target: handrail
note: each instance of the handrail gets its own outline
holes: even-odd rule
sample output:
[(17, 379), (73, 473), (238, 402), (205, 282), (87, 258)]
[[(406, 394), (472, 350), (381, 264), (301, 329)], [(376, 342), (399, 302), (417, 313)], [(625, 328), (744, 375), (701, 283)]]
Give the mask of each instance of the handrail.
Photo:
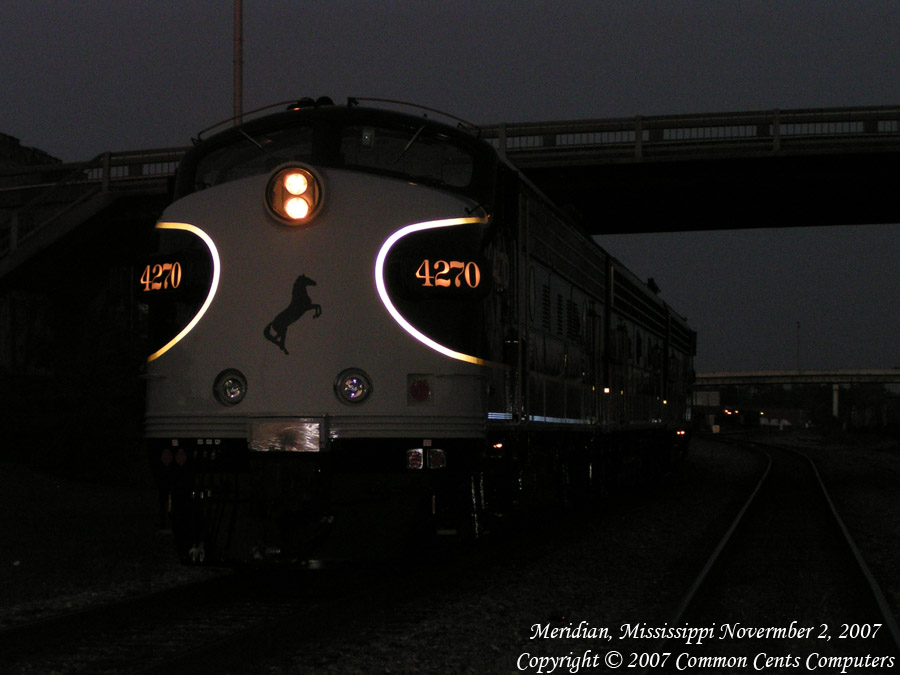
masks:
[(110, 192), (147, 181), (158, 181), (173, 175), (186, 148), (167, 148), (156, 150), (143, 150), (101, 154), (86, 162), (23, 167), (0, 171), (1, 191), (41, 189), (39, 194), (11, 213), (0, 225), (0, 259), (15, 251), (19, 244), (70, 211), (73, 206), (82, 203), (96, 194)]
[(695, 151), (735, 143), (745, 144), (752, 143), (769, 152), (779, 152), (803, 142), (808, 147), (837, 140), (860, 141), (890, 137), (900, 138), (900, 105), (857, 108), (780, 110), (579, 120), (505, 124), (482, 127), (480, 135), (497, 147), (498, 151), (511, 157), (531, 152), (539, 154), (562, 150), (585, 150), (606, 151), (642, 160), (650, 149)]

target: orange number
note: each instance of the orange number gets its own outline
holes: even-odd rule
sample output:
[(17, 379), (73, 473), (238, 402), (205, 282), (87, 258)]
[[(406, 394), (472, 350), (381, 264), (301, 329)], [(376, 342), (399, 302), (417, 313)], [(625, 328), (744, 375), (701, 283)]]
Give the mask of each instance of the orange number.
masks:
[(465, 280), (468, 286), (473, 289), (478, 287), (480, 283), (480, 269), (475, 262), (468, 262), (465, 266)]
[[(449, 279), (450, 265), (447, 261), (441, 260), (435, 261), (435, 269), (434, 282), (436, 286), (445, 287), (449, 287), (451, 284), (451, 280)], [(440, 271), (437, 270), (441, 267)]]
[(140, 277), (140, 281), (144, 288), (144, 291), (147, 292), (151, 290), (150, 266), (146, 265), (144, 270)]
[(178, 288), (182, 280), (182, 268), (179, 262), (167, 263), (151, 265), (146, 265), (140, 277), (140, 282), (143, 286), (144, 293), (147, 292), (171, 288)]
[(463, 287), (463, 282), (470, 288), (475, 289), (480, 285), (481, 277), (481, 272), (478, 264), (474, 262), (437, 260), (432, 267), (430, 259), (424, 259), (420, 264), (415, 274), (416, 278), (422, 280), (422, 287), (441, 287), (448, 288), (452, 286), (459, 288)]
[(182, 277), (182, 270), (181, 266), (179, 262), (174, 262), (172, 265), (172, 270), (170, 275), (170, 279), (172, 288), (178, 288), (180, 285)]
[(453, 269), (457, 269), (459, 270), (454, 279), (454, 286), (458, 288), (461, 286), (461, 278), (465, 270), (465, 263), (458, 261), (451, 261), (449, 264), (451, 270)]
[(163, 266), (159, 264), (153, 265), (152, 275), (151, 290), (160, 290), (162, 287), (162, 282), (158, 280), (162, 277), (163, 270)]
[(415, 274), (416, 278), (423, 280), (423, 287), (429, 287), (433, 286), (432, 277), (430, 270), (430, 261), (426, 258), (420, 265)]

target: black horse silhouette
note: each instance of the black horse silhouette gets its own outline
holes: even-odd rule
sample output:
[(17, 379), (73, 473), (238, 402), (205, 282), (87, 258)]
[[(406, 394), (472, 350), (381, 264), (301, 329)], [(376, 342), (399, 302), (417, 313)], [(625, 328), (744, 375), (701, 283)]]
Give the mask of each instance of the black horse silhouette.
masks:
[(318, 318), (322, 311), (321, 306), (312, 302), (307, 291), (307, 286), (317, 286), (316, 282), (303, 274), (299, 274), (293, 285), (291, 303), (273, 319), (264, 329), (263, 335), (277, 346), (288, 356), (288, 351), (285, 347), (285, 341), (288, 327), (296, 321), (309, 310), (314, 310), (314, 318)]

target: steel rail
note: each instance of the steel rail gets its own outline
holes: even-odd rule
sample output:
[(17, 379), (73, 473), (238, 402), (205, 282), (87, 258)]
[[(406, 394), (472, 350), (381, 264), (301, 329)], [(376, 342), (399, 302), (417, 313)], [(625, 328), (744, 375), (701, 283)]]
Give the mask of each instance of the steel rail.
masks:
[(891, 634), (894, 644), (900, 653), (900, 628), (881, 588), (871, 571), (849, 530), (840, 515), (838, 510), (829, 493), (814, 460), (806, 454), (795, 448), (777, 444), (771, 444), (771, 446), (786, 451), (791, 452), (803, 458), (809, 463), (832, 515), (869, 587), (875, 601), (884, 618), (886, 626)]
[[(771, 455), (763, 448), (767, 447), (792, 453), (805, 460), (809, 464), (818, 487), (828, 506), (830, 513), (851, 553), (856, 564), (867, 584), (890, 635), (895, 648), (900, 652), (900, 628), (881, 588), (871, 571), (839, 513), (832, 499), (813, 459), (796, 448), (774, 443), (766, 443), (739, 441), (722, 437), (721, 441), (760, 453), (767, 458), (767, 465), (750, 495), (706, 561), (701, 570), (684, 595), (668, 625), (673, 626), (679, 625), (682, 619), (694, 602), (698, 593), (709, 577), (721, 554), (742, 522), (747, 511), (753, 503), (769, 475), (773, 464)], [(670, 638), (661, 638), (656, 645), (657, 653), (661, 653)], [(652, 671), (653, 667), (647, 666), (640, 672), (646, 675)]]
[[(773, 463), (770, 454), (753, 446), (745, 447), (750, 450), (756, 452), (766, 458), (766, 465), (751, 492), (704, 564), (700, 572), (689, 587), (679, 604), (674, 614), (668, 623), (672, 626), (678, 625), (684, 615), (692, 604), (699, 590), (704, 584), (723, 551), (744, 519), (746, 512), (755, 501), (757, 496), (768, 477)], [(663, 638), (657, 644), (657, 653), (661, 653), (665, 644), (670, 640)], [(640, 672), (644, 675), (655, 669), (648, 665)]]

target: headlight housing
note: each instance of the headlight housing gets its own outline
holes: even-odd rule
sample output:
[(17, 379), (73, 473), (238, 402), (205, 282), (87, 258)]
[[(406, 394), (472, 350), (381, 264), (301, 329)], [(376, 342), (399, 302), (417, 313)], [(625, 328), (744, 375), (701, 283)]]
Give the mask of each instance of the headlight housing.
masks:
[(350, 405), (357, 405), (362, 403), (367, 400), (373, 391), (373, 387), (371, 379), (365, 372), (357, 368), (350, 368), (339, 373), (334, 382), (334, 390), (337, 397), (341, 402)]
[(243, 399), (247, 392), (247, 381), (245, 376), (237, 369), (226, 369), (219, 373), (214, 381), (213, 390), (214, 395), (217, 401), (223, 405), (229, 407), (239, 404)]
[(296, 165), (288, 165), (278, 169), (269, 180), (266, 190), (266, 204), (269, 211), (280, 222), (294, 226), (307, 224), (314, 218), (321, 206), (323, 199), (322, 182), (311, 169)]

